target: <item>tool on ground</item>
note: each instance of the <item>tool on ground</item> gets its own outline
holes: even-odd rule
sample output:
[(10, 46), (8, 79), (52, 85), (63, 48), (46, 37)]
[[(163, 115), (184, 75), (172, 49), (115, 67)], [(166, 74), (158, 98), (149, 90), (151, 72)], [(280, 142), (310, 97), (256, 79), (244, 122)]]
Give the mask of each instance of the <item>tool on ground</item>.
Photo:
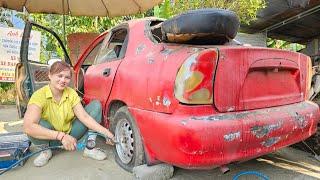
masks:
[(0, 134), (0, 170), (6, 169), (7, 168), (14, 164), (18, 161), (20, 162), (16, 164), (21, 166), (23, 165), (25, 161), (20, 161), (19, 160), (24, 157), (30, 153), (29, 146), (30, 148), (31, 143), (27, 136), (21, 132), (13, 132), (15, 133), (10, 133)]
[[(23, 166), (25, 162), (28, 158), (48, 149), (64, 149), (63, 145), (57, 146), (51, 146), (32, 153), (29, 150), (31, 143), (27, 136), (21, 132), (14, 133), (7, 133), (0, 136), (0, 175), (1, 175), (10, 170), (18, 166)], [(93, 149), (96, 145), (95, 139), (89, 137), (91, 136), (99, 136), (103, 137), (107, 140), (110, 139), (114, 144), (118, 143), (100, 133), (94, 132), (89, 130), (85, 137), (77, 143), (76, 150), (79, 151), (86, 149), (84, 148)]]

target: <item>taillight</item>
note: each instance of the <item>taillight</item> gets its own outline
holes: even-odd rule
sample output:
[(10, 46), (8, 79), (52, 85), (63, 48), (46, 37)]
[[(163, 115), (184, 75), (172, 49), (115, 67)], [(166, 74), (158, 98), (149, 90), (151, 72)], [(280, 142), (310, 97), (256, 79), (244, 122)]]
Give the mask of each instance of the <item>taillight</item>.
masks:
[(175, 82), (175, 96), (180, 102), (188, 104), (213, 104), (213, 80), (214, 72), (218, 55), (217, 51), (211, 49), (209, 50), (205, 50), (194, 54), (187, 58), (178, 71), (177, 76)]

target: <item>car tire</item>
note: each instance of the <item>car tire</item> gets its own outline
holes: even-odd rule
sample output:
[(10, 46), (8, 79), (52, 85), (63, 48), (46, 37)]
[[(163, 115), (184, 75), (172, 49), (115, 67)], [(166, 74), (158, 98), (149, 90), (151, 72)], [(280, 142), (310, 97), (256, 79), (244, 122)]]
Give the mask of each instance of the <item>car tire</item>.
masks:
[(207, 9), (192, 10), (182, 14), (174, 17), (163, 22), (161, 26), (162, 36), (162, 40), (166, 42), (171, 42), (193, 44), (223, 44), (236, 37), (237, 32), (240, 26), (239, 20), (237, 16), (234, 12), (228, 10), (220, 9), (209, 8)]
[(113, 121), (111, 123), (111, 129), (115, 136), (116, 141), (120, 143), (115, 144), (113, 149), (115, 156), (115, 160), (117, 164), (127, 171), (132, 172), (133, 168), (137, 166), (141, 165), (145, 163), (145, 157), (143, 145), (140, 134), (139, 130), (134, 119), (128, 110), (127, 106), (122, 106), (124, 107), (119, 108), (115, 114)]

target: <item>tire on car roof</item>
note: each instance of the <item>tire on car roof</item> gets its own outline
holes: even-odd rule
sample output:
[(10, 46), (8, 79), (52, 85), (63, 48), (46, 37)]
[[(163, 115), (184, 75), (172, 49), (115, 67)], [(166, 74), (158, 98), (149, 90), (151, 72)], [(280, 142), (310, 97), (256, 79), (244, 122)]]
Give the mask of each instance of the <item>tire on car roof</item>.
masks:
[[(122, 106), (124, 107), (119, 108), (116, 113), (112, 122), (111, 123), (111, 131), (114, 132), (116, 140), (122, 144), (116, 144), (113, 149), (115, 156), (115, 160), (118, 165), (127, 171), (132, 172), (133, 168), (140, 165), (145, 164), (145, 158), (143, 145), (139, 129), (134, 119), (128, 110), (127, 106)], [(121, 136), (125, 139), (120, 140), (118, 134), (122, 132)], [(127, 150), (133, 148), (132, 152)]]
[(161, 26), (162, 36), (162, 40), (165, 42), (181, 43), (192, 44), (223, 44), (234, 38), (235, 38), (240, 25), (239, 20), (237, 16), (234, 12), (228, 10), (218, 9), (206, 9), (192, 10), (182, 14), (174, 17), (163, 22)]

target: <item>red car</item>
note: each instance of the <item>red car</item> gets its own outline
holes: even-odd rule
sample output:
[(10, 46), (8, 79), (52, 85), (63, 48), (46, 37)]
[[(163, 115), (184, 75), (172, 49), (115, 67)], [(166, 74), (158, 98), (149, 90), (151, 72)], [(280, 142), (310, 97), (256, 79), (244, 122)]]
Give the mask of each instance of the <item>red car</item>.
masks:
[[(311, 62), (308, 56), (298, 53), (274, 49), (233, 45), (231, 38), (226, 35), (210, 37), (218, 41), (206, 42), (201, 40), (197, 33), (191, 35), (187, 33), (179, 36), (165, 29), (172, 21), (150, 18), (145, 18), (123, 23), (96, 38), (73, 67), (75, 71), (75, 86), (83, 97), (85, 104), (94, 99), (100, 100), (103, 106), (104, 122), (105, 126), (110, 126), (119, 142), (114, 148), (116, 162), (129, 172), (134, 167), (144, 163), (150, 165), (163, 162), (184, 168), (193, 169), (213, 168), (234, 162), (248, 160), (272, 152), (310, 137), (316, 130), (319, 119), (319, 106), (307, 100), (311, 77)], [(37, 89), (47, 83), (45, 64), (28, 61), (28, 45), (31, 27), (50, 31), (33, 23), (27, 23), (22, 43), (21, 63), (17, 67), (16, 73), (20, 115), (23, 115), (28, 97)], [(63, 59), (70, 62), (66, 50)], [(179, 18), (172, 19), (179, 23)]]

